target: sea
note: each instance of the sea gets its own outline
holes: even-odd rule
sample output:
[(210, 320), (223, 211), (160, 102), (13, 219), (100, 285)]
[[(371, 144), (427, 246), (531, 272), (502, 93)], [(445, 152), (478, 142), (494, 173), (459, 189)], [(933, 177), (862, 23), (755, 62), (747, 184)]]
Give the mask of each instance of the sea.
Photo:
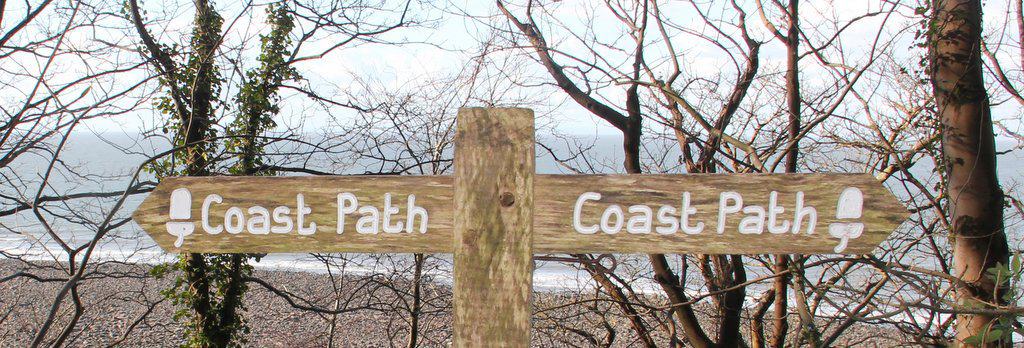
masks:
[[(142, 163), (153, 155), (169, 148), (165, 137), (113, 132), (79, 132), (71, 135), (59, 154), (58, 168), (47, 174), (51, 155), (27, 154), (0, 172), (8, 184), (0, 185), (0, 194), (30, 201), (40, 189), (41, 179), (47, 176), (49, 184), (41, 189), (45, 197), (88, 192), (120, 192), (126, 188)], [(536, 169), (540, 174), (611, 173), (620, 171), (622, 161), (621, 136), (593, 134), (568, 136), (538, 135)], [(372, 173), (391, 170), (376, 158), (386, 152), (398, 153), (397, 148), (385, 148), (384, 152), (363, 156), (353, 155), (365, 151), (358, 143), (341, 141), (327, 147), (316, 147), (310, 144), (330, 144), (339, 136), (303, 136), (304, 143), (279, 142), (269, 145), (270, 163), (291, 167), (301, 167), (339, 175)], [(258, 269), (322, 273), (337, 271), (338, 262), (344, 262), (348, 274), (368, 274), (403, 267), (410, 256), (357, 255), (269, 254), (252, 263)], [(58, 242), (48, 234), (31, 210), (0, 218), (0, 258), (13, 257), (30, 260), (67, 262), (67, 255)], [(88, 243), (95, 237), (97, 224), (112, 211), (116, 197), (76, 199), (66, 203), (48, 203), (42, 212), (51, 228), (68, 246), (79, 247)], [(163, 251), (133, 222), (127, 222), (100, 240), (92, 257), (94, 261), (101, 260), (151, 264), (172, 262), (176, 256)], [(576, 264), (538, 260), (534, 274), (534, 287), (538, 292), (595, 287), (590, 276)], [(1014, 141), (999, 140), (999, 174), (1002, 185), (1007, 191), (1020, 193), (1024, 182), (1024, 153)], [(863, 172), (862, 157), (843, 148), (829, 151), (818, 148), (807, 156), (808, 163), (827, 163), (829, 171)], [(649, 158), (651, 172), (680, 172), (678, 147), (668, 140), (652, 141), (643, 149)], [(625, 278), (635, 279), (630, 285), (638, 292), (660, 293), (659, 287), (648, 277), (644, 277), (646, 258), (641, 255), (614, 255)], [(432, 279), (450, 283), (451, 260), (449, 255), (433, 255), (427, 272)], [(1020, 217), (1009, 210), (1008, 229), (1013, 250), (1021, 250), (1022, 226)], [(115, 221), (126, 219), (147, 194), (136, 194), (128, 197), (122, 207), (114, 213)], [(918, 176), (934, 180), (935, 175), (927, 164), (920, 164), (911, 169)], [(769, 272), (763, 265), (750, 263), (748, 267), (748, 280)], [(747, 296), (755, 297), (769, 285), (765, 284), (751, 286)], [(702, 282), (699, 272), (690, 272), (687, 281)], [(152, 174), (142, 173), (139, 180), (153, 180)], [(681, 257), (672, 257), (673, 266), (680, 267)], [(889, 187), (899, 196), (905, 187)], [(10, 205), (0, 205), (0, 211), (11, 209)], [(573, 156), (580, 151), (586, 156)]]

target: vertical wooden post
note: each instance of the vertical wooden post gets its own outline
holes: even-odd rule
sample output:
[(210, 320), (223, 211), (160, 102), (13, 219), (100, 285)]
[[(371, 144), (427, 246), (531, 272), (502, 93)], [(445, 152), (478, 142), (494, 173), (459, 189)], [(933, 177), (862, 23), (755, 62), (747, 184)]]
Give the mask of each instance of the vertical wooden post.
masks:
[(533, 220), (533, 190), (535, 167), (533, 111), (528, 109), (501, 109), (463, 108), (458, 113), (454, 161), (454, 337), (454, 347), (493, 347), (497, 346), (526, 347), (530, 344)]

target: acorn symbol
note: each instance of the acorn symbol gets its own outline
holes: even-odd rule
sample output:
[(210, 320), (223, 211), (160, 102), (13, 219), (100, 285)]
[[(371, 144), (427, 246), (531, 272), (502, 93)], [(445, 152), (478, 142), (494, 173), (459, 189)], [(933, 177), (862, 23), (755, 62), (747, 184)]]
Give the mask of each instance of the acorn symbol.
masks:
[(195, 224), (191, 221), (191, 207), (192, 199), (190, 191), (186, 188), (180, 188), (173, 190), (170, 196), (169, 218), (171, 221), (167, 222), (165, 226), (169, 234), (177, 237), (174, 246), (180, 248), (182, 245), (185, 237), (192, 234), (195, 228)]
[[(855, 220), (862, 218), (863, 208), (863, 194), (860, 189), (853, 187), (848, 187), (842, 191), (838, 200), (836, 212), (836, 218), (842, 220)], [(829, 224), (829, 233), (832, 237), (840, 239), (839, 244), (833, 249), (837, 253), (841, 253), (848, 245), (849, 240), (857, 238), (862, 235), (864, 228), (864, 224), (860, 222), (848, 221), (850, 222), (838, 222)]]

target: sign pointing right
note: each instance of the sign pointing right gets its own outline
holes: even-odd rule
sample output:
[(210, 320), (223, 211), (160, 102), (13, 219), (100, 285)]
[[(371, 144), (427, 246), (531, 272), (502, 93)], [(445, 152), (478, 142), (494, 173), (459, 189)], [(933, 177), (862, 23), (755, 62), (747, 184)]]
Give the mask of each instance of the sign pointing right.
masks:
[[(566, 253), (661, 253), (728, 254), (833, 253), (854, 254), (869, 253), (891, 233), (909, 215), (897, 199), (869, 174), (692, 174), (688, 175), (646, 175), (536, 176), (535, 248)], [(569, 218), (562, 207), (572, 207), (573, 216)], [(575, 233), (570, 234), (554, 232), (567, 230)]]

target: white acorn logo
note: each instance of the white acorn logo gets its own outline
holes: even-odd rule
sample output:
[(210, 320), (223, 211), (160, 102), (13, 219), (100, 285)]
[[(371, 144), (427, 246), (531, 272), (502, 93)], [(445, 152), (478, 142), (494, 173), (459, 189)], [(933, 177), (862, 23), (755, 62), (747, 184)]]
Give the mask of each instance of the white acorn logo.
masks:
[[(862, 218), (863, 206), (863, 194), (860, 189), (853, 187), (848, 187), (842, 191), (838, 200), (836, 214), (836, 218), (842, 220), (855, 220)], [(857, 238), (862, 235), (864, 228), (864, 224), (860, 222), (854, 222), (837, 222), (829, 225), (829, 233), (832, 237), (840, 239), (839, 244), (834, 248), (834, 252), (839, 253), (843, 252), (848, 245), (849, 240)]]
[[(184, 237), (191, 235), (196, 227), (191, 220), (191, 209), (192, 197), (190, 191), (186, 188), (178, 188), (171, 192), (170, 199), (169, 218), (171, 221), (167, 222), (165, 226), (169, 234), (177, 237), (174, 246), (179, 248), (183, 245)], [(176, 220), (187, 220), (185, 221), (174, 221)]]

